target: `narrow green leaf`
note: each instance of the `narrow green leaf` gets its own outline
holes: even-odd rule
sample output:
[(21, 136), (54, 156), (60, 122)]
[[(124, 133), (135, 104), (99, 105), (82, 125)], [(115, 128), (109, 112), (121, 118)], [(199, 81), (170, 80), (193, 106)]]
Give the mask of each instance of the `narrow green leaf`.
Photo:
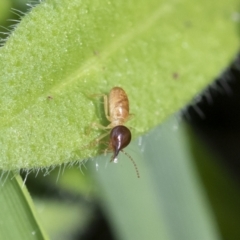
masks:
[(220, 238), (215, 221), (197, 172), (193, 163), (193, 158), (191, 146), (188, 141), (188, 132), (185, 128), (184, 124), (179, 122), (174, 116), (167, 122), (140, 138), (128, 147), (127, 151), (135, 160), (140, 173), (140, 179), (137, 178), (133, 165), (127, 157), (121, 153), (117, 164), (109, 162), (110, 157), (100, 157), (88, 163), (92, 170), (98, 184), (100, 188), (99, 193), (102, 198), (102, 204), (119, 239), (130, 240), (134, 239), (143, 240), (148, 239), (181, 240), (191, 239), (200, 240), (207, 239), (215, 240)]
[(98, 153), (97, 148), (84, 147), (100, 133), (96, 131), (87, 131), (93, 122), (100, 122), (98, 104), (100, 99), (91, 99), (89, 95), (108, 92), (113, 86), (122, 86), (129, 96), (131, 111), (134, 115), (129, 125), (134, 126), (136, 136), (155, 126), (172, 113), (184, 105), (213, 79), (232, 57), (238, 46), (238, 32), (232, 19), (232, 15), (237, 8), (238, 0), (215, 2), (204, 0), (196, 2), (189, 0), (176, 1), (156, 0), (123, 1), (95, 0), (88, 1), (46, 0), (32, 10), (22, 21), (4, 46), (0, 50), (0, 145), (1, 151), (0, 168), (6, 170), (11, 169), (45, 167), (62, 163), (75, 162)]
[(0, 24), (2, 24), (10, 14), (9, 13), (11, 6), (11, 1), (7, 0), (2, 0), (0, 3)]
[(31, 199), (22, 180), (19, 176), (14, 177), (13, 172), (4, 175), (1, 171), (0, 204), (0, 214), (1, 218), (0, 231), (0, 238), (10, 240), (22, 239), (27, 240), (47, 240), (48, 238), (42, 230), (40, 225), (36, 218), (35, 213), (34, 207)]
[(0, 46), (2, 46), (8, 36), (9, 36), (10, 32), (10, 31), (16, 23), (20, 21), (19, 18), (25, 14), (23, 13), (27, 11), (27, 1), (29, 0), (1, 0), (0, 3)]

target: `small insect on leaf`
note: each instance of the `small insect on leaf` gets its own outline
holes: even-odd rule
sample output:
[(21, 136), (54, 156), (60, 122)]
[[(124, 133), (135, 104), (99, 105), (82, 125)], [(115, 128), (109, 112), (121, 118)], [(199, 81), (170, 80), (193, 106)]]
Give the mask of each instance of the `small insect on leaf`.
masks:
[(109, 134), (110, 139), (108, 147), (105, 151), (106, 152), (110, 151), (114, 153), (110, 160), (116, 162), (118, 155), (120, 151), (124, 153), (132, 162), (135, 168), (138, 178), (140, 177), (139, 172), (137, 166), (135, 162), (130, 155), (126, 153), (123, 149), (128, 146), (131, 141), (131, 132), (124, 124), (128, 121), (130, 116), (129, 111), (129, 101), (126, 92), (120, 87), (115, 87), (110, 90), (109, 96), (103, 94), (104, 102), (104, 107), (105, 115), (107, 119), (110, 123), (106, 126), (100, 126), (97, 124), (100, 128), (105, 129), (111, 129), (110, 133), (104, 134), (99, 137), (96, 141), (98, 142), (102, 139)]

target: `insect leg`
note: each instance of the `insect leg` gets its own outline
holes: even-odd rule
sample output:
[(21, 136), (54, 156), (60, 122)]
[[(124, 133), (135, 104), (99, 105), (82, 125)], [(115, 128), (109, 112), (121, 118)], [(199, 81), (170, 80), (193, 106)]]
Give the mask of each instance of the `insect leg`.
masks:
[(111, 122), (111, 120), (109, 114), (109, 109), (108, 96), (106, 95), (104, 95), (104, 109), (105, 115), (109, 122)]

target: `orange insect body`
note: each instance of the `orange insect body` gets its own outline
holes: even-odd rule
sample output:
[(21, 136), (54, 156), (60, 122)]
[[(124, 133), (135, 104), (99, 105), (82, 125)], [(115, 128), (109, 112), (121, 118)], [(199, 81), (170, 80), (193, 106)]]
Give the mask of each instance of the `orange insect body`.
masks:
[[(134, 165), (138, 177), (140, 177), (136, 164), (129, 154), (123, 151), (123, 147), (124, 148), (130, 144), (131, 138), (131, 133), (129, 129), (124, 125), (128, 120), (130, 115), (129, 112), (129, 101), (126, 93), (121, 87), (115, 87), (110, 90), (109, 96), (104, 95), (104, 109), (106, 117), (110, 123), (108, 126), (101, 128), (107, 129), (111, 129), (110, 134), (110, 140), (109, 145), (107, 150), (113, 151), (113, 155), (111, 161), (116, 160), (120, 151), (127, 155)], [(98, 140), (98, 141), (106, 136), (108, 133), (102, 135)]]
[(123, 89), (119, 87), (115, 87), (111, 89), (108, 100), (109, 111), (109, 115), (108, 119), (110, 122), (109, 127), (112, 127), (120, 125), (124, 125), (124, 123), (128, 120), (129, 116), (129, 101), (127, 95)]

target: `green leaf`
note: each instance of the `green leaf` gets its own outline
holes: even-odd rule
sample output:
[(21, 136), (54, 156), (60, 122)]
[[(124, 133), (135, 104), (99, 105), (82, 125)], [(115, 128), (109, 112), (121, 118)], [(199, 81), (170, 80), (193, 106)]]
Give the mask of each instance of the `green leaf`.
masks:
[(26, 4), (28, 0), (1, 0), (0, 3), (0, 45), (1, 47), (6, 40), (10, 33), (10, 29), (13, 29), (16, 23), (21, 21), (19, 19), (21, 18), (27, 10), (27, 4)]
[(32, 201), (20, 176), (13, 177), (15, 176), (12, 172), (4, 175), (2, 171), (1, 172), (0, 204), (1, 205), (0, 212), (1, 219), (0, 230), (1, 239), (16, 240), (14, 239), (34, 240), (41, 239), (47, 240), (48, 238), (42, 230), (40, 225), (36, 217), (34, 207)]
[(6, 170), (11, 169), (44, 167), (64, 163), (74, 163), (80, 160), (97, 154), (98, 148), (86, 146), (100, 133), (94, 130), (87, 132), (93, 122), (101, 122), (99, 105), (100, 99), (91, 99), (88, 95), (107, 93), (113, 86), (122, 86), (129, 96), (131, 112), (135, 115), (128, 124), (136, 129), (133, 135), (137, 136), (161, 122), (168, 116), (185, 105), (188, 101), (211, 81), (230, 60), (238, 46), (238, 32), (231, 17), (238, 5), (236, 0), (215, 3), (205, 0), (194, 2), (189, 0), (175, 1), (122, 1), (96, 0), (88, 1), (46, 0), (36, 7), (23, 19), (0, 52), (0, 104), (0, 145), (1, 151), (0, 168)]
[(99, 188), (100, 201), (107, 215), (118, 239), (130, 240), (133, 239), (143, 240), (148, 239), (181, 240), (192, 239), (207, 239), (216, 240), (220, 238), (213, 214), (204, 189), (200, 181), (198, 173), (194, 164), (194, 157), (190, 143), (188, 138), (189, 132), (183, 122), (179, 123), (175, 115), (168, 121), (132, 143), (127, 151), (136, 162), (141, 178), (137, 178), (134, 168), (130, 160), (122, 153), (119, 156), (117, 165), (109, 162), (110, 157), (106, 158), (102, 157), (97, 158), (93, 161), (89, 161), (88, 166), (90, 166)]
[(11, 2), (8, 0), (2, 0), (0, 3), (0, 24), (2, 24), (9, 15), (9, 11), (11, 7)]

